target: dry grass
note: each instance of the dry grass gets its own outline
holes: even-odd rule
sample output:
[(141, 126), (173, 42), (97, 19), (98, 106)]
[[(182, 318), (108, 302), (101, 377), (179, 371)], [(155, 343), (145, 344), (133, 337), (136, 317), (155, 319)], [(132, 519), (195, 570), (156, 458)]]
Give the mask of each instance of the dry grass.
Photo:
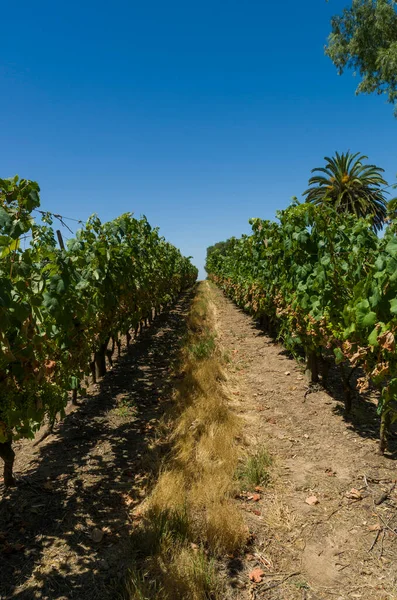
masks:
[(269, 494), (267, 501), (267, 506), (265, 516), (265, 523), (274, 531), (291, 531), (296, 521), (296, 517), (286, 504), (281, 501), (278, 495), (274, 494), (273, 497)]
[(130, 600), (156, 599), (161, 600), (214, 600), (223, 598), (222, 584), (216, 572), (216, 560), (221, 554), (238, 552), (246, 545), (248, 530), (233, 498), (238, 486), (235, 475), (238, 466), (239, 452), (237, 441), (242, 425), (239, 418), (228, 409), (228, 398), (223, 383), (225, 379), (222, 369), (222, 357), (216, 341), (213, 307), (210, 302), (208, 283), (199, 284), (188, 319), (188, 332), (182, 352), (180, 368), (183, 377), (175, 393), (174, 424), (171, 440), (173, 449), (145, 506), (145, 519), (135, 538), (136, 554), (136, 567), (132, 572), (129, 593)]

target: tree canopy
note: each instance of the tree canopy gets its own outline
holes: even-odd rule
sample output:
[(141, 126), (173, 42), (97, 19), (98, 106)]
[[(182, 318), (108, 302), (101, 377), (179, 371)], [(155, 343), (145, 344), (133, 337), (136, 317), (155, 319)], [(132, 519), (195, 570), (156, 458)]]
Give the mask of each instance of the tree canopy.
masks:
[(397, 118), (397, 0), (352, 0), (352, 7), (344, 9), (341, 15), (334, 16), (331, 21), (332, 31), (329, 37), (326, 53), (331, 59), (341, 75), (348, 67), (352, 69), (362, 77), (357, 89), (357, 94), (368, 93), (386, 94), (389, 102), (395, 105), (395, 114)]
[(307, 202), (331, 206), (339, 213), (350, 213), (360, 218), (371, 217), (372, 227), (376, 231), (381, 229), (387, 214), (387, 204), (385, 194), (387, 183), (382, 174), (384, 170), (374, 165), (362, 164), (367, 157), (358, 153), (353, 154), (349, 152), (339, 154), (337, 151), (334, 158), (325, 157), (326, 165), (312, 170), (315, 174), (309, 181), (310, 188), (304, 192)]

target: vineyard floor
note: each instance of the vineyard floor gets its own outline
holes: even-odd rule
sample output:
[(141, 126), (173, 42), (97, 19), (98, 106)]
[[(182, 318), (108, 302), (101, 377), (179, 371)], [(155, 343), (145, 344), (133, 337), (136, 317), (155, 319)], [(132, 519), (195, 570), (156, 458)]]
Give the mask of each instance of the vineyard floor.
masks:
[[(244, 421), (242, 444), (249, 454), (264, 448), (271, 452), (270, 482), (258, 495), (242, 494), (234, 500), (243, 513), (254, 539), (242, 556), (226, 557), (218, 564), (230, 583), (220, 600), (341, 600), (357, 598), (376, 600), (397, 600), (396, 572), (397, 556), (397, 490), (391, 488), (396, 478), (395, 455), (378, 456), (374, 405), (355, 405), (351, 422), (344, 419), (341, 401), (321, 390), (305, 395), (307, 388), (299, 364), (288, 357), (281, 347), (257, 329), (252, 319), (233, 305), (213, 286), (208, 285), (216, 315), (217, 338), (225, 357), (226, 385), (231, 407)], [(186, 327), (185, 322), (192, 294), (187, 292), (169, 313), (164, 313), (127, 350), (124, 346), (122, 356), (99, 384), (91, 387), (80, 407), (72, 408), (50, 437), (37, 446), (27, 440), (16, 444), (18, 487), (5, 492), (0, 483), (0, 600), (14, 599), (27, 600), (116, 600), (120, 584), (125, 580), (130, 564), (132, 531), (139, 511), (134, 511), (152, 489), (161, 461), (168, 449), (162, 416), (169, 406), (175, 382), (172, 371)], [(259, 568), (262, 572), (257, 583), (250, 582), (250, 573)]]
[[(253, 584), (239, 594), (237, 598), (276, 600), (320, 600), (354, 598), (385, 600), (396, 599), (397, 536), (393, 531), (397, 526), (397, 490), (391, 490), (396, 474), (395, 456), (382, 457), (377, 454), (375, 412), (371, 405), (359, 410), (354, 408), (352, 422), (344, 420), (341, 402), (322, 390), (305, 395), (307, 387), (298, 363), (288, 357), (283, 349), (257, 329), (253, 320), (223, 296), (219, 289), (214, 289), (219, 338), (224, 349), (230, 355), (229, 371), (234, 409), (244, 418), (246, 442), (251, 451), (264, 446), (273, 456), (272, 481), (258, 502), (243, 500), (241, 507), (246, 511), (250, 530), (256, 534), (255, 544), (240, 567), (240, 581), (247, 582), (249, 573), (258, 566), (264, 573), (261, 583)], [(384, 492), (390, 494), (378, 505)]]
[(185, 320), (191, 297), (189, 292), (167, 313), (163, 313), (132, 345), (128, 351), (124, 346), (122, 355), (100, 384), (92, 386), (78, 408), (72, 409), (53, 434), (36, 447), (30, 441), (15, 443), (17, 457), (15, 469), (18, 487), (7, 492), (0, 486), (0, 599), (17, 598), (21, 600), (70, 600), (115, 600), (120, 582), (126, 575), (133, 522), (130, 511), (145, 495), (147, 486), (156, 473), (160, 456), (166, 449), (159, 438), (158, 423), (172, 391), (173, 383), (170, 371), (185, 330)]

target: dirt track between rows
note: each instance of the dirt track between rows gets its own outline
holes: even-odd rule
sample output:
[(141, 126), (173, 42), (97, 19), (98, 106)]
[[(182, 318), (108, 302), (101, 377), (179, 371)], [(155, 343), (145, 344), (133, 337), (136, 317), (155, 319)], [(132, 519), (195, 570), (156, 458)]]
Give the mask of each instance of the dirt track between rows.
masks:
[[(124, 347), (122, 356), (99, 384), (90, 386), (88, 395), (75, 410), (69, 406), (68, 415), (56, 428), (54, 434), (35, 447), (32, 442), (26, 440), (15, 443), (16, 458), (15, 473), (19, 485), (7, 492), (0, 486), (0, 599), (41, 600), (114, 600), (129, 567), (132, 522), (130, 512), (142, 499), (159, 465), (159, 455), (166, 451), (158, 432), (158, 423), (172, 395), (173, 383), (171, 372), (185, 328), (185, 320), (191, 296), (190, 292), (183, 295), (174, 308), (160, 316), (128, 349)], [(102, 530), (102, 540), (97, 538), (96, 530)]]
[[(355, 598), (383, 600), (397, 598), (397, 536), (392, 530), (397, 527), (397, 494), (395, 489), (379, 507), (375, 503), (383, 493), (389, 491), (396, 478), (395, 456), (382, 457), (377, 454), (377, 436), (378, 426), (373, 405), (365, 406), (364, 401), (355, 404), (351, 421), (344, 420), (342, 402), (323, 391), (309, 393), (305, 399), (306, 386), (301, 367), (276, 343), (255, 326), (253, 321), (215, 288), (214, 293), (220, 342), (231, 357), (229, 371), (234, 409), (244, 418), (246, 441), (250, 451), (265, 446), (274, 457), (273, 482), (256, 505), (245, 502), (242, 506), (247, 512), (248, 521), (257, 538), (243, 570), (242, 582), (247, 578), (247, 570), (258, 566), (264, 570), (263, 584), (251, 587), (248, 597), (283, 600), (298, 599), (317, 600)], [(296, 572), (301, 573), (266, 592), (269, 582), (280, 581), (286, 576)], [(305, 501), (313, 495), (319, 502), (311, 507)]]

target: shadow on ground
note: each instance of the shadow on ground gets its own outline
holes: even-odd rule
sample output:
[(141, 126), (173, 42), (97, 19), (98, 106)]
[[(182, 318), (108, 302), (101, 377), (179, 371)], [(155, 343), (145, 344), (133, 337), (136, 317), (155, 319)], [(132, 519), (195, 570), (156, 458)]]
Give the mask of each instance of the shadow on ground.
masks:
[[(352, 398), (352, 408), (349, 414), (346, 413), (344, 402), (345, 396), (342, 380), (341, 367), (332, 363), (332, 357), (327, 359), (331, 364), (326, 386), (323, 389), (338, 403), (334, 408), (334, 412), (343, 418), (348, 425), (349, 429), (355, 432), (361, 437), (375, 440), (379, 440), (380, 417), (377, 413), (377, 392), (373, 389), (366, 393), (360, 393), (354, 390), (354, 385), (351, 390)], [(388, 440), (388, 449), (384, 456), (392, 460), (397, 460), (397, 424), (392, 425)], [(269, 332), (261, 325), (259, 321), (252, 319), (252, 331), (259, 337), (264, 337), (268, 338), (270, 344), (281, 345), (282, 341), (278, 340), (274, 334)], [(280, 354), (287, 357), (292, 360), (304, 360), (304, 354), (295, 356), (287, 349), (280, 347)], [(238, 311), (244, 314), (250, 314), (241, 307), (237, 307)], [(357, 379), (358, 375), (364, 375), (359, 373), (352, 380), (353, 384)], [(318, 386), (320, 390), (322, 386)]]
[(22, 469), (16, 471), (18, 487), (6, 492), (0, 486), (0, 558), (1, 562), (0, 599), (41, 600), (103, 600), (116, 598), (130, 561), (131, 533), (134, 525), (130, 510), (142, 500), (167, 450), (167, 444), (159, 438), (157, 425), (172, 396), (172, 364), (177, 358), (181, 339), (185, 332), (185, 319), (192, 296), (191, 292), (183, 295), (174, 308), (158, 317), (154, 324), (136, 340), (78, 409), (67, 416), (53, 435), (36, 448), (26, 441), (20, 446)]

